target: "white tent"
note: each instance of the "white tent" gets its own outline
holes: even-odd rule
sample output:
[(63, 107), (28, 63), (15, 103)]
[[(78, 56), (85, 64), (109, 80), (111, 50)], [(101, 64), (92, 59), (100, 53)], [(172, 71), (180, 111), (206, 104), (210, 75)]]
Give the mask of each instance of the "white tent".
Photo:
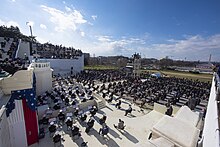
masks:
[(150, 75), (153, 77), (159, 78), (162, 77), (162, 74), (158, 72), (159, 73), (154, 73)]

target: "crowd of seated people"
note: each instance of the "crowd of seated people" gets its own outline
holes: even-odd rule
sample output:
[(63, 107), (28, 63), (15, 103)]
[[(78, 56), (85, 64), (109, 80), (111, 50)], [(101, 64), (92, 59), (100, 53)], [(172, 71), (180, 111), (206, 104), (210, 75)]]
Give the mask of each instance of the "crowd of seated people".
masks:
[[(2, 39), (1, 40), (0, 44), (1, 46), (0, 47), (1, 49), (6, 47), (6, 44), (9, 43), (10, 39), (11, 38), (5, 37)], [(2, 38), (2, 37), (1, 36), (1, 38)]]
[[(1, 46), (0, 45), (1, 54), (2, 54), (7, 54), (9, 59), (14, 59), (15, 57), (16, 52), (18, 47), (18, 39), (16, 39), (12, 38), (13, 41), (12, 42), (8, 42), (10, 41), (10, 38), (4, 37), (4, 38), (3, 42), (2, 40), (0, 44)], [(10, 45), (9, 48), (6, 48), (6, 44), (9, 44)], [(2, 59), (2, 55), (1, 56)]]
[[(211, 86), (211, 82), (202, 82), (197, 80), (193, 80), (184, 78), (168, 77), (155, 78), (151, 77), (145, 75), (145, 77), (149, 77), (145, 80), (141, 80), (141, 78), (133, 78), (120, 71), (116, 70), (88, 70), (80, 73), (72, 77), (77, 79), (77, 82), (81, 83), (94, 91), (99, 92), (102, 97), (105, 98), (107, 102), (112, 102), (114, 98), (113, 99), (113, 95), (116, 95), (120, 97), (131, 97), (133, 102), (139, 102), (142, 108), (146, 103), (151, 104), (155, 102), (166, 105), (168, 103), (179, 106), (188, 105), (193, 111), (198, 105), (202, 105), (197, 109), (203, 109), (200, 107), (206, 107), (209, 96)], [(114, 105), (120, 109), (120, 100)], [(102, 83), (97, 86), (95, 85), (98, 83)], [(204, 103), (200, 102), (206, 102)]]
[(5, 48), (6, 44), (6, 41), (2, 41), (1, 44), (1, 48)]
[[(70, 129), (72, 136), (76, 136), (80, 137), (80, 128), (74, 125), (72, 117), (76, 117), (78, 121), (85, 128), (85, 132), (88, 134), (93, 130), (96, 120), (101, 126), (99, 133), (104, 136), (108, 134), (108, 127), (106, 124), (107, 115), (104, 115), (98, 119), (94, 119), (98, 110), (96, 106), (92, 106), (86, 110), (89, 113), (85, 113), (85, 111), (82, 113), (77, 104), (82, 103), (95, 98), (91, 95), (95, 92), (99, 94), (109, 102), (115, 101), (115, 107), (121, 110), (121, 98), (127, 97), (131, 97), (133, 102), (144, 99), (144, 102), (140, 104), (143, 105), (146, 103), (150, 103), (164, 101), (167, 108), (166, 115), (172, 116), (173, 110), (172, 105), (176, 105), (181, 99), (185, 99), (183, 105), (188, 105), (191, 109), (195, 109), (196, 105), (199, 105), (201, 101), (207, 101), (209, 96), (211, 83), (207, 82), (201, 82), (197, 80), (181, 79), (173, 77), (169, 77), (153, 78), (151, 77), (144, 80), (137, 78), (126, 77), (124, 74), (117, 71), (103, 71), (104, 74), (100, 75), (102, 72), (93, 70), (86, 73), (85, 71), (80, 74), (75, 76), (61, 77), (56, 77), (53, 83), (54, 88), (51, 92), (47, 92), (41, 96), (38, 97), (38, 106), (48, 104), (50, 108), (54, 111), (69, 107), (74, 107), (74, 110), (72, 110), (73, 116), (71, 117), (65, 115), (61, 110), (56, 119), (59, 120), (58, 125), (66, 124), (69, 131)], [(114, 125), (115, 129), (123, 130), (125, 127), (124, 122), (120, 118), (118, 125)], [(130, 104), (128, 108), (129, 109), (125, 109), (125, 116), (130, 113), (132, 113), (132, 108)], [(43, 117), (42, 122), (44, 124), (49, 124), (48, 118)], [(50, 132), (54, 133), (58, 129), (53, 126)], [(125, 79), (121, 80), (113, 77), (122, 77)], [(99, 86), (96, 85), (94, 81), (99, 81)], [(101, 81), (105, 81), (105, 83), (101, 83)], [(110, 76), (110, 80), (106, 80), (109, 78)], [(116, 95), (119, 98), (115, 98)]]
[(14, 60), (18, 46), (18, 40), (14, 40), (11, 45), (8, 52), (7, 51), (7, 55), (9, 55), (9, 58), (13, 58)]
[(38, 97), (38, 105), (41, 106), (39, 105), (49, 104), (52, 109), (57, 110), (58, 110), (64, 107), (71, 106), (75, 106), (80, 103), (83, 102), (85, 102), (94, 98), (92, 95), (92, 92), (77, 84), (72, 77), (65, 78), (59, 77), (57, 77), (53, 82), (54, 87), (52, 91), (51, 92), (47, 92)]
[(27, 64), (26, 66), (26, 61), (23, 59), (18, 58), (13, 60), (11, 59), (5, 58), (7, 59), (1, 60), (0, 61), (0, 67), (2, 70), (3, 71), (10, 73), (8, 74), (13, 74), (17, 71), (20, 70), (24, 70), (28, 68), (26, 68)]
[[(191, 109), (195, 109), (195, 106), (200, 104), (201, 101), (207, 101), (209, 96), (211, 83), (207, 82), (201, 82), (197, 80), (181, 79), (173, 77), (151, 78), (153, 77), (143, 80), (136, 78), (127, 77), (124, 74), (117, 71), (96, 71), (93, 70), (86, 73), (85, 71), (80, 74), (75, 76), (64, 77), (56, 77), (53, 83), (54, 88), (51, 92), (47, 92), (38, 98), (38, 102), (39, 106), (45, 104), (49, 104), (51, 109), (55, 111), (57, 110), (61, 110), (64, 108), (76, 106), (72, 112), (73, 116), (70, 117), (60, 111), (57, 117), (58, 122), (57, 125), (48, 127), (49, 131), (53, 134), (57, 131), (59, 125), (66, 125), (68, 130), (70, 130), (71, 136), (75, 138), (72, 140), (74, 140), (80, 137), (83, 130), (89, 135), (93, 132), (95, 123), (100, 124), (99, 134), (103, 136), (108, 135), (109, 131), (109, 128), (106, 123), (107, 116), (105, 115), (97, 119), (94, 119), (98, 110), (96, 106), (92, 106), (86, 110), (89, 113), (85, 113), (85, 111), (82, 113), (77, 104), (82, 103), (88, 101), (92, 96), (93, 100), (95, 98), (91, 95), (95, 92), (99, 94), (109, 102), (115, 101), (116, 108), (121, 109), (121, 98), (127, 97), (131, 97), (133, 102), (135, 102), (139, 100), (143, 101), (142, 106), (146, 103), (150, 103), (164, 101), (167, 108), (166, 115), (172, 116), (173, 110), (172, 106), (178, 103), (182, 98), (185, 99), (183, 105), (188, 105)], [(125, 129), (125, 125), (123, 120), (119, 119), (118, 125), (113, 126), (120, 131)], [(130, 104), (128, 108), (129, 109), (125, 109), (125, 116), (132, 113), (132, 108)], [(45, 116), (42, 120), (43, 124), (50, 124)], [(84, 129), (80, 127), (73, 122), (74, 117), (78, 122)], [(122, 80), (118, 79), (114, 77), (120, 77), (124, 79)], [(58, 138), (57, 140), (61, 140), (59, 135)], [(98, 81), (98, 87), (96, 82), (94, 81)], [(116, 95), (119, 98), (115, 98)], [(106, 83), (101, 83), (104, 81)]]
[[(86, 92), (86, 88), (80, 86), (80, 84), (76, 82), (76, 80), (71, 77), (67, 77), (65, 78), (61, 77), (57, 77), (53, 82), (54, 89), (50, 92), (46, 92), (37, 98), (38, 102), (38, 106), (44, 105), (46, 104), (50, 106), (49, 110), (53, 110), (49, 114), (47, 109), (44, 114), (42, 119), (39, 120), (40, 125), (39, 126), (43, 125), (44, 129), (48, 129), (49, 133), (52, 138), (54, 143), (61, 142), (62, 140), (62, 131), (64, 127), (61, 126), (66, 126), (67, 130), (66, 133), (70, 133), (74, 140), (79, 139), (77, 138), (81, 137), (81, 132), (84, 131), (89, 135), (95, 129), (94, 126), (96, 122), (101, 126), (99, 130), (99, 134), (104, 137), (109, 134), (109, 128), (107, 124), (106, 125), (107, 116), (103, 115), (97, 119), (98, 107), (94, 105), (90, 106), (85, 110), (79, 108), (77, 104), (79, 104), (83, 99), (79, 97), (88, 96), (92, 94), (88, 89)], [(68, 107), (72, 107), (75, 109), (71, 109), (72, 116), (67, 115), (71, 111), (66, 112)], [(61, 100), (63, 105), (58, 105), (60, 106), (56, 109), (54, 106)], [(60, 112), (55, 116), (51, 114), (56, 111)], [(69, 98), (68, 104), (64, 99)], [(82, 92), (85, 92), (85, 93), (82, 96)], [(83, 126), (86, 129), (82, 129)]]
[[(74, 76), (73, 78), (76, 78), (78, 82), (81, 82), (84, 86), (87, 85), (89, 89), (92, 89), (101, 93), (101, 96), (107, 100), (107, 102), (112, 102), (114, 98), (113, 99), (113, 94), (122, 97), (128, 97), (132, 98), (133, 102), (139, 101), (142, 108), (146, 103), (152, 104), (155, 102), (163, 104), (171, 103), (169, 104), (174, 105), (180, 106), (184, 105), (188, 105), (191, 109), (195, 109), (196, 105), (204, 105), (201, 107), (206, 107), (210, 91), (211, 83), (209, 82), (202, 82), (197, 80), (185, 79), (187, 78), (166, 77), (156, 78), (150, 77), (143, 81), (141, 78), (133, 78), (117, 70), (89, 70), (81, 72), (80, 74)], [(115, 106), (120, 108), (120, 101), (118, 101)], [(103, 83), (95, 87), (95, 83)], [(201, 104), (202, 101), (206, 101), (206, 104)]]
[[(1, 71), (2, 71), (6, 72), (10, 74), (14, 74), (15, 72), (19, 70), (23, 70), (28, 69), (25, 67), (27, 67), (29, 62), (25, 59), (17, 58), (15, 58), (16, 50), (17, 52), (18, 43), (18, 39), (10, 38), (6, 37), (2, 38), (1, 36), (1, 40), (3, 39), (5, 41), (1, 41), (1, 44), (0, 51), (1, 49), (0, 56), (0, 67)], [(7, 54), (8, 58), (3, 59), (3, 54)], [(10, 46), (6, 49), (6, 45), (8, 42)]]
[(61, 45), (54, 45), (50, 43), (40, 44), (39, 42), (37, 45), (36, 43), (37, 53), (38, 54), (39, 54), (41, 58), (50, 58), (67, 59), (71, 59), (76, 58), (82, 55), (82, 51), (78, 49), (76, 49), (72, 47), (65, 47)]
[[(99, 121), (94, 118), (96, 114), (91, 114), (91, 109), (97, 109), (93, 106), (92, 105), (90, 110), (88, 107), (87, 112), (90, 112), (86, 114), (91, 116), (89, 118), (87, 121), (87, 116), (85, 117), (82, 115), (86, 113), (83, 113), (76, 116), (75, 115), (66, 117), (67, 114), (62, 113), (62, 111), (61, 110), (57, 117), (58, 118), (50, 118), (48, 121), (48, 118), (45, 113), (43, 118), (40, 120), (40, 124), (39, 125), (41, 131), (43, 128), (43, 132), (48, 132), (46, 131), (48, 128), (49, 134), (49, 135), (54, 143), (54, 144), (59, 143), (61, 144), (62, 141), (66, 141), (63, 138), (63, 133), (67, 133), (72, 137), (73, 141), (74, 141), (80, 138), (81, 136), (82, 138), (81, 133), (84, 130), (81, 128), (85, 127), (85, 134), (86, 132), (89, 136), (91, 132), (92, 134), (91, 130), (95, 130), (94, 125), (96, 124), (94, 123), (99, 123), (101, 125), (99, 130), (99, 134), (104, 137), (106, 134), (107, 136), (109, 132), (109, 128), (106, 122), (107, 117), (104, 114), (103, 116), (99, 118)], [(64, 114), (65, 120), (65, 124), (63, 123), (58, 123), (64, 119), (60, 120), (60, 114), (62, 114)], [(85, 120), (83, 121), (82, 123), (81, 118), (84, 117)], [(67, 131), (63, 129), (65, 129), (64, 124), (65, 126), (66, 124)], [(42, 128), (41, 124), (46, 126)], [(85, 121), (86, 121), (86, 125), (83, 122)], [(83, 142), (87, 144), (89, 142)], [(53, 119), (51, 122), (49, 121), (52, 119)], [(118, 129), (123, 129), (119, 127)], [(62, 115), (62, 119), (63, 117), (63, 115)], [(41, 137), (44, 138), (44, 137), (45, 136)]]
[[(211, 83), (207, 82), (201, 82), (197, 80), (181, 79), (173, 77), (164, 77), (162, 78), (150, 78), (144, 81), (140, 79), (136, 78), (130, 78), (121, 82), (113, 82), (109, 84), (107, 85), (109, 86), (104, 85), (104, 90), (108, 91), (106, 92), (108, 93), (104, 95), (113, 95), (111, 94), (117, 95), (121, 97), (128, 97), (128, 96), (132, 98), (133, 102), (139, 101), (143, 102), (139, 104), (142, 106), (146, 103), (160, 102), (169, 103), (173, 105), (179, 104), (181, 99), (182, 106), (183, 105), (187, 105), (192, 109), (196, 109), (194, 108), (202, 102), (200, 101), (208, 101), (208, 99), (210, 91)], [(120, 106), (120, 101), (116, 102), (116, 107)], [(112, 100), (111, 96), (107, 101), (112, 101)], [(103, 88), (98, 89), (102, 92)]]
[(83, 71), (80, 73), (75, 75), (73, 78), (77, 79), (78, 82), (85, 82), (92, 83), (93, 85), (95, 84), (91, 82), (98, 81), (104, 83), (108, 82), (119, 81), (127, 79), (129, 77), (126, 73), (119, 70), (113, 70), (109, 69), (107, 70), (87, 70)]

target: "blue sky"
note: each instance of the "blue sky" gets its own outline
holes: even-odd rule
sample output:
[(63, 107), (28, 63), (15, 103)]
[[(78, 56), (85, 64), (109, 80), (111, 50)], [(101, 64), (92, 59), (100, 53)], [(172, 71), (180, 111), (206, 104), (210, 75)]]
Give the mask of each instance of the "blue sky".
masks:
[(30, 35), (28, 26), (26, 24), (27, 21), (31, 22), (33, 29), (33, 33), (41, 43), (50, 42), (56, 44), (60, 44), (77, 48), (96, 56), (103, 55), (119, 55), (130, 56), (136, 52), (141, 53), (142, 57), (153, 57), (159, 59), (166, 56), (175, 59), (200, 60), (204, 61), (208, 60), (210, 53), (213, 61), (220, 61), (220, 0), (64, 0), (2, 0), (0, 12), (0, 25), (17, 25), (23, 34)]

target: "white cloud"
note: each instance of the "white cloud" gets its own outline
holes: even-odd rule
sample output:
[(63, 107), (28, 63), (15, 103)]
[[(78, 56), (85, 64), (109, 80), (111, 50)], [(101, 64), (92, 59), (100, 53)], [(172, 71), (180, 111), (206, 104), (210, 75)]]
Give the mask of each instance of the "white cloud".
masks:
[(93, 20), (96, 20), (97, 19), (97, 15), (93, 15), (91, 16)]
[(130, 37), (122, 36), (122, 37), (118, 39), (114, 39), (113, 36), (95, 36), (96, 40), (93, 47), (91, 47), (93, 52), (92, 51), (92, 55), (94, 53), (101, 55), (125, 55), (129, 56), (133, 54), (135, 52), (139, 52), (148, 57), (154, 57), (159, 59), (159, 58), (167, 56), (175, 56), (172, 58), (177, 59), (184, 59), (186, 56), (188, 60), (208, 60), (209, 53), (213, 55), (213, 60), (218, 61), (219, 61), (220, 51), (220, 34), (219, 34), (207, 37), (203, 37), (199, 35), (192, 36), (188, 36), (184, 39), (179, 40), (173, 39), (168, 40), (167, 43), (147, 44), (147, 39), (142, 37)]
[(0, 19), (0, 25), (4, 25), (6, 23)]
[(41, 42), (39, 43), (44, 43), (49, 42), (47, 39), (39, 37), (40, 36), (36, 36), (37, 41)]
[(62, 32), (69, 29), (75, 31), (77, 29), (77, 25), (86, 23), (87, 22), (79, 11), (75, 10), (71, 10), (67, 12), (62, 11), (51, 7), (46, 7), (48, 6), (41, 5), (41, 8), (45, 11), (51, 15), (50, 20), (51, 22), (55, 24), (55, 30), (59, 32)]
[(158, 50), (160, 50), (164, 52), (184, 52), (199, 51), (204, 50), (215, 49), (219, 49), (220, 47), (220, 35), (218, 34), (219, 35), (215, 35), (205, 38), (203, 38), (203, 37), (199, 35), (191, 36), (189, 38), (189, 35), (186, 39), (180, 40), (170, 39), (167, 44), (154, 44), (153, 47)]
[(128, 37), (124, 37), (126, 36), (119, 38), (121, 39), (114, 39), (113, 36), (109, 36), (105, 35), (104, 36), (100, 35), (102, 36), (95, 36), (97, 40), (96, 39), (95, 45), (93, 48), (94, 53), (98, 53), (101, 55), (107, 55), (105, 54), (112, 55), (125, 55), (130, 56), (134, 51), (137, 47), (137, 46), (141, 46), (146, 42), (142, 39), (140, 38)]
[(9, 23), (8, 21), (6, 25), (9, 26), (18, 26), (19, 28), (19, 24), (17, 22), (13, 21), (9, 21)]
[(97, 40), (101, 42), (107, 42), (111, 41), (111, 36), (106, 36), (108, 35), (104, 36), (96, 36)]
[(63, 4), (67, 4), (65, 3), (67, 2), (63, 1), (62, 0)]
[(142, 47), (138, 47), (137, 51), (138, 50), (143, 53), (149, 57), (154, 57), (159, 59), (159, 58), (167, 56), (173, 56), (174, 59), (184, 59), (186, 56), (187, 60), (200, 60), (204, 61), (204, 60), (208, 61), (208, 57), (211, 53), (213, 56), (213, 60), (216, 61), (220, 61), (219, 59), (220, 55), (220, 34), (216, 34), (218, 35), (214, 35), (207, 37), (203, 37), (199, 35), (189, 36), (185, 36), (185, 39), (178, 40), (174, 39), (170, 39), (165, 43), (160, 43), (149, 45), (145, 45)]
[(65, 7), (65, 8), (67, 12), (71, 12), (72, 11), (71, 8), (70, 8), (66, 6)]
[(40, 24), (40, 28), (45, 29), (47, 29), (47, 26), (43, 24)]
[(85, 32), (81, 31), (80, 34), (83, 38), (85, 36)]
[(94, 24), (90, 22), (87, 23), (92, 26), (94, 25)]
[(8, 27), (13, 26), (18, 26), (19, 28), (19, 24), (17, 22), (13, 21), (7, 21), (9, 22), (5, 21), (4, 21), (0, 19), (0, 25), (3, 25)]
[(8, 0), (9, 2), (14, 3), (17, 1), (15, 0)]

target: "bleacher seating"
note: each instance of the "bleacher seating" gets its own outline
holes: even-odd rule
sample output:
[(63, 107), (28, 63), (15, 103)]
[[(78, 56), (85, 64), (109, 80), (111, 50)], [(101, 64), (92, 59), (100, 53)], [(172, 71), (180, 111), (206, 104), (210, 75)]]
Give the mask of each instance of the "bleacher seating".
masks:
[(36, 45), (35, 43), (36, 49), (36, 55), (37, 53), (40, 57), (41, 58), (54, 58), (58, 59), (56, 58), (63, 59), (73, 59), (78, 57), (82, 55), (82, 51), (78, 49), (76, 49), (72, 47), (65, 47), (61, 45), (54, 45), (50, 43), (47, 43), (43, 44), (37, 43)]

